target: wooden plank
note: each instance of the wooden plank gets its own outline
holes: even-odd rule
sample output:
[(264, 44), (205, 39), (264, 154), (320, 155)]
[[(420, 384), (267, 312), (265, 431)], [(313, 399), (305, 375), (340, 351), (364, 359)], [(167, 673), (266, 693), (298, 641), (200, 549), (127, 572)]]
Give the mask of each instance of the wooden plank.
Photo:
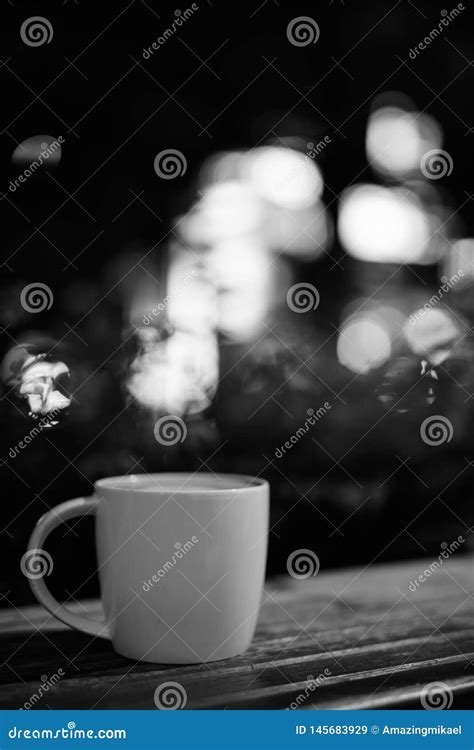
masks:
[[(347, 700), (347, 696), (380, 684), (388, 678), (404, 685), (411, 684), (415, 674), (426, 682), (443, 672), (446, 678), (452, 678), (461, 672), (467, 681), (473, 674), (473, 669), (467, 670), (469, 660), (474, 661), (474, 635), (463, 632), (428, 638), (425, 642), (412, 638), (396, 642), (314, 655), (297, 651), (291, 656), (268, 661), (243, 659), (241, 665), (218, 662), (209, 670), (205, 666), (160, 668), (153, 666), (146, 672), (133, 670), (128, 675), (126, 669), (114, 674), (89, 675), (88, 679), (71, 676), (69, 672), (47, 697), (48, 705), (58, 708), (72, 708), (86, 688), (88, 705), (103, 708), (119, 707), (138, 708), (152, 708), (154, 690), (161, 683), (172, 680), (182, 684), (188, 694), (188, 708), (247, 707), (287, 707), (308, 684), (308, 675), (313, 682), (319, 675), (325, 675), (316, 691), (320, 701)], [(0, 698), (6, 707), (15, 708), (24, 703), (38, 688), (38, 681), (24, 684), (4, 686), (0, 691)], [(465, 654), (452, 655), (454, 647), (463, 646), (467, 641), (472, 651)]]
[[(296, 581), (289, 577), (270, 582), (265, 594), (256, 637), (248, 652), (234, 659), (209, 664), (178, 667), (138, 663), (117, 656), (106, 641), (92, 640), (63, 626), (38, 607), (0, 612), (0, 657), (3, 663), (0, 703), (4, 707), (18, 708), (38, 689), (41, 675), (51, 676), (61, 667), (65, 674), (36, 707), (73, 708), (153, 708), (154, 689), (164, 681), (180, 681), (188, 695), (187, 708), (286, 708), (308, 689), (308, 675), (326, 675), (314, 692), (310, 690), (303, 707), (381, 707), (391, 705), (414, 707), (424, 684), (443, 678), (453, 691), (453, 706), (473, 697), (474, 635), (471, 630), (473, 607), (469, 594), (472, 589), (472, 559), (462, 558), (448, 561), (413, 592), (408, 586), (428, 564), (421, 561), (323, 573), (312, 579)], [(100, 605), (97, 601), (81, 603), (93, 617), (100, 619)]]

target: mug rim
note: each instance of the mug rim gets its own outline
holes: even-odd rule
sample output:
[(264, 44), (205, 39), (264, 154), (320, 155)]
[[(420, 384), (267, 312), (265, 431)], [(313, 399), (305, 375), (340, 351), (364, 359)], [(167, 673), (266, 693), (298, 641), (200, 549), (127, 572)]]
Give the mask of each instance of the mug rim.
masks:
[[(250, 475), (234, 473), (225, 473), (215, 474), (211, 472), (177, 472), (158, 472), (150, 473), (146, 472), (105, 477), (94, 482), (94, 489), (99, 490), (109, 490), (115, 493), (130, 493), (131, 491), (144, 494), (170, 494), (216, 495), (228, 493), (245, 493), (252, 490), (269, 486), (268, 480)], [(140, 486), (140, 480), (147, 479), (152, 480), (159, 477), (166, 478), (178, 477), (189, 478), (189, 488), (185, 484), (175, 489), (157, 487), (153, 488)], [(210, 478), (214, 480), (227, 480), (230, 485), (235, 477), (236, 487), (229, 486), (206, 488), (193, 487), (191, 482), (192, 477), (205, 478)], [(236, 486), (244, 481), (249, 483), (243, 486)], [(118, 487), (118, 481), (123, 485)], [(115, 486), (111, 482), (117, 482)]]

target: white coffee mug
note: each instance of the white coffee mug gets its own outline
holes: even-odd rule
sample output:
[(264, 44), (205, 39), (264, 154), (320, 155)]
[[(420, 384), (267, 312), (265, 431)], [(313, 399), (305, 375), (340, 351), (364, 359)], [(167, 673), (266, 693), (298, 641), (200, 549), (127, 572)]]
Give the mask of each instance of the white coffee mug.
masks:
[(32, 589), (39, 602), (57, 618), (68, 625), (92, 635), (110, 639), (119, 654), (133, 659), (159, 663), (198, 663), (228, 658), (244, 652), (250, 644), (256, 627), (265, 573), (269, 508), (269, 484), (258, 478), (226, 474), (218, 476), (205, 473), (164, 473), (120, 476), (96, 481), (94, 497), (69, 500), (46, 513), (37, 523), (27, 547), (31, 566), (44, 555), (43, 543), (50, 532), (61, 523), (74, 517), (94, 513), (96, 517), (96, 541), (100, 585), (105, 617), (104, 624), (74, 613), (56, 601), (45, 585), (44, 577), (29, 576)]

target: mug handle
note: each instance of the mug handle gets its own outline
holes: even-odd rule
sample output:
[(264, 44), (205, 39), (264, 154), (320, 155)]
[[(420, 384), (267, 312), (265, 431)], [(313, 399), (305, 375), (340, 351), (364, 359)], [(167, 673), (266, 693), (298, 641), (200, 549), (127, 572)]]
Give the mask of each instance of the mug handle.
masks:
[[(67, 501), (50, 510), (39, 519), (30, 538), (24, 558), (33, 571), (41, 570), (48, 558), (42, 547), (44, 542), (51, 531), (65, 521), (73, 517), (87, 515), (95, 512), (98, 501), (95, 496), (85, 498), (81, 497)], [(24, 573), (29, 579), (31, 588), (38, 601), (56, 618), (71, 627), (90, 635), (107, 639), (111, 639), (109, 627), (104, 623), (75, 614), (55, 599), (46, 586), (43, 575), (38, 576), (37, 572), (29, 574)]]

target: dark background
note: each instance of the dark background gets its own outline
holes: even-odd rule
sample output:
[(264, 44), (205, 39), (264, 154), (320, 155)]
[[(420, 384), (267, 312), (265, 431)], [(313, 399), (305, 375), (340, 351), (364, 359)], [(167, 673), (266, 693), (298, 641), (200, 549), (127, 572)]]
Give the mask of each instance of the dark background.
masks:
[[(4, 557), (2, 589), (16, 605), (32, 599), (19, 562), (36, 519), (47, 509), (66, 499), (91, 492), (91, 483), (99, 477), (136, 471), (207, 469), (262, 474), (272, 482), (272, 532), (270, 536), (269, 574), (285, 571), (287, 555), (297, 547), (316, 550), (323, 568), (402, 557), (438, 555), (441, 543), (463, 534), (468, 541), (472, 502), (473, 345), (470, 332), (437, 371), (436, 406), (427, 403), (428, 382), (420, 376), (420, 359), (413, 355), (356, 378), (336, 361), (336, 335), (343, 307), (351, 300), (374, 293), (401, 297), (419, 289), (429, 298), (439, 284), (440, 266), (400, 267), (351, 260), (336, 238), (316, 262), (282, 259), (294, 282), (308, 280), (319, 288), (322, 303), (314, 313), (293, 316), (284, 303), (273, 311), (273, 332), (257, 343), (220, 341), (220, 384), (208, 410), (189, 419), (185, 443), (165, 449), (152, 438), (155, 415), (137, 405), (123, 387), (135, 350), (125, 301), (131, 287), (150, 262), (160, 284), (167, 264), (175, 219), (195, 201), (199, 170), (207, 157), (221, 150), (244, 149), (295, 136), (316, 142), (328, 135), (332, 141), (321, 157), (325, 183), (323, 199), (335, 220), (339, 193), (354, 182), (379, 182), (366, 160), (364, 140), (372, 99), (382, 91), (401, 91), (440, 122), (455, 169), (439, 186), (457, 233), (472, 234), (473, 92), (474, 81), (471, 4), (414, 63), (407, 54), (438, 21), (444, 4), (421, 2), (230, 3), (205, 1), (174, 37), (146, 61), (141, 54), (171, 23), (177, 7), (160, 3), (2, 2), (0, 81), (3, 86), (0, 137), (2, 242), (1, 320), (3, 357), (14, 344), (32, 342), (69, 365), (74, 402), (58, 426), (41, 434), (13, 460), (7, 453), (33, 427), (25, 403), (5, 384), (1, 404), (2, 546)], [(95, 569), (91, 520), (53, 533), (49, 547), (56, 564), (49, 583), (57, 594), (96, 595), (96, 579), (79, 588)], [(59, 168), (40, 172), (13, 194), (7, 186), (17, 173), (11, 157), (16, 145), (42, 132), (65, 138)], [(328, 399), (333, 407), (313, 432), (277, 462), (273, 453), (300, 426), (308, 407), (317, 408)], [(450, 417), (455, 433), (451, 443), (432, 448), (420, 442), (419, 425), (433, 411)], [(37, 280), (51, 286), (55, 304), (46, 312), (30, 316), (20, 305), (21, 288)], [(169, 147), (186, 154), (188, 172), (177, 180), (159, 180), (152, 166), (156, 153)], [(55, 30), (51, 43), (34, 49), (19, 39), (22, 20), (33, 15), (47, 16)], [(288, 43), (286, 25), (299, 14), (316, 18), (321, 32), (317, 44), (299, 48)], [(474, 310), (471, 286), (450, 303), (470, 326)], [(387, 380), (405, 408), (387, 408), (378, 397)]]

